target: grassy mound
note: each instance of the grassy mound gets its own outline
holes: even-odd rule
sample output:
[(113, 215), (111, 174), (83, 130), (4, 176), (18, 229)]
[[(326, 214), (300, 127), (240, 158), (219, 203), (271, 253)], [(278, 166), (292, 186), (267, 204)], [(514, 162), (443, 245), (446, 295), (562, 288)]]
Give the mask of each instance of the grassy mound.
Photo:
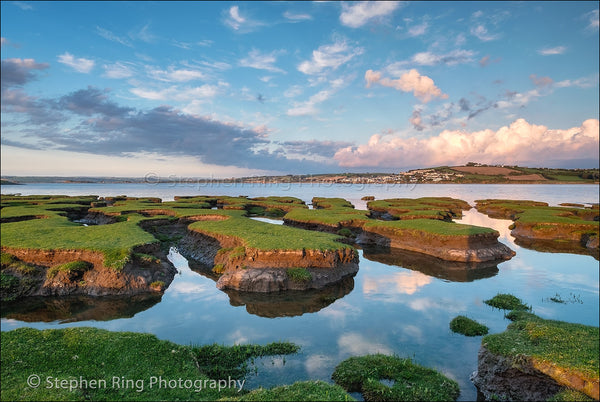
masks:
[(322, 381), (301, 381), (290, 385), (284, 385), (269, 389), (260, 388), (242, 396), (242, 397), (229, 400), (249, 401), (355, 401), (355, 399), (348, 395), (344, 389), (339, 386), (326, 383)]
[[(553, 378), (557, 383), (587, 394), (597, 399), (598, 394), (600, 343), (599, 328), (560, 321), (542, 319), (533, 314), (521, 310), (509, 313), (508, 318), (514, 320), (503, 333), (484, 336), (481, 343), (492, 353), (513, 358), (516, 364), (525, 362), (529, 362), (537, 369)], [(557, 400), (568, 397), (559, 395)]]
[[(240, 397), (243, 393), (238, 393), (245, 371), (238, 368), (249, 358), (272, 354), (293, 353), (299, 349), (296, 345), (285, 343), (268, 345), (264, 347), (249, 345), (230, 348), (219, 346), (200, 348), (179, 345), (158, 339), (154, 335), (126, 332), (113, 332), (92, 328), (72, 328), (56, 330), (39, 330), (28, 328), (22, 328), (1, 334), (1, 395), (3, 400), (215, 400), (225, 397)], [(235, 386), (231, 383), (222, 386), (220, 391), (214, 375), (225, 375), (218, 380), (230, 380), (238, 381)], [(205, 367), (219, 367), (222, 371), (215, 373)]]
[[(359, 228), (376, 231), (379, 229), (390, 232), (397, 231), (399, 236), (407, 231), (424, 232), (435, 235), (450, 236), (466, 236), (489, 233), (494, 233), (494, 229), (450, 222), (453, 217), (461, 216), (461, 210), (470, 208), (469, 204), (464, 201), (446, 197), (431, 197), (415, 199), (389, 199), (368, 202), (369, 211), (357, 210), (347, 201), (340, 198), (327, 198), (315, 197), (312, 204), (318, 209), (309, 210), (295, 209), (287, 213), (284, 219), (296, 222), (321, 225), (338, 229), (343, 228)], [(386, 221), (374, 219), (387, 213), (396, 220)]]
[[(189, 228), (205, 233), (237, 237), (244, 246), (261, 250), (335, 250), (351, 248), (336, 241), (340, 237), (329, 234), (312, 232), (255, 221), (247, 218), (248, 214), (258, 214), (281, 217), (286, 211), (307, 209), (302, 200), (291, 197), (262, 197), (251, 199), (244, 197), (177, 197), (173, 202), (164, 202), (156, 198), (114, 197), (99, 199), (95, 196), (77, 197), (53, 196), (2, 196), (2, 247), (49, 250), (87, 250), (101, 252), (105, 258), (105, 265), (120, 270), (136, 256), (132, 253), (135, 247), (158, 242), (157, 238), (140, 227), (142, 221), (164, 218), (194, 221)], [(111, 216), (115, 223), (105, 225), (85, 226), (73, 221), (73, 215), (82, 216), (89, 212)], [(221, 209), (213, 211), (214, 206)]]
[(467, 210), (472, 207), (465, 201), (448, 197), (423, 197), (415, 199), (402, 198), (388, 199), (368, 202), (367, 206), (369, 210), (380, 213), (387, 213), (395, 219), (427, 219), (450, 220), (454, 217), (462, 217), (462, 210)]
[(450, 328), (453, 332), (462, 334), (466, 336), (479, 336), (488, 334), (489, 329), (488, 327), (473, 320), (465, 316), (459, 315), (453, 319), (450, 323)]
[(522, 300), (513, 295), (509, 294), (504, 294), (498, 293), (497, 295), (490, 299), (484, 301), (484, 303), (496, 308), (506, 310), (531, 310), (531, 308), (523, 303)]
[[(349, 392), (361, 392), (366, 401), (416, 401), (420, 400), (435, 401), (449, 401), (456, 400), (459, 394), (459, 387), (457, 383), (432, 369), (426, 368), (413, 363), (408, 359), (404, 359), (394, 356), (388, 356), (379, 354), (357, 357), (352, 357), (340, 363), (336, 368), (332, 376), (333, 380)], [(382, 380), (391, 380), (394, 384), (390, 386), (383, 383)]]
[[(565, 251), (569, 252), (566, 242), (574, 243), (569, 247), (576, 249), (572, 246), (582, 246), (598, 252), (597, 239), (600, 235), (600, 225), (598, 208), (589, 208), (569, 206), (550, 207), (547, 203), (527, 200), (521, 201), (489, 199), (476, 201), (476, 208), (481, 212), (495, 218), (511, 219), (515, 223), (511, 226), (512, 234), (518, 239), (526, 242), (525, 247), (539, 248), (543, 251)], [(544, 243), (536, 245), (535, 241)], [(594, 247), (594, 242), (589, 240), (596, 239)]]
[[(121, 221), (111, 225), (84, 226), (69, 219), (70, 215), (80, 215), (86, 212), (97, 197), (93, 196), (79, 197), (49, 196), (30, 196), (26, 197), (10, 196), (2, 196), (2, 234), (1, 243), (3, 247), (30, 249), (53, 250), (67, 250), (80, 249), (101, 252), (105, 257), (105, 265), (120, 270), (130, 261), (133, 248), (137, 246), (158, 242), (154, 237), (139, 227), (138, 223), (144, 219), (142, 215), (132, 214)], [(32, 217), (36, 218), (19, 221), (19, 217)]]

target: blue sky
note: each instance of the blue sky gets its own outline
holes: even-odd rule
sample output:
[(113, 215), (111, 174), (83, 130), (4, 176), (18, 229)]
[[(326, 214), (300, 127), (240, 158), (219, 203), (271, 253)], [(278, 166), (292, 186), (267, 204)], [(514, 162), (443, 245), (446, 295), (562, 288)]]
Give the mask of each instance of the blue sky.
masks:
[(598, 167), (598, 121), (599, 23), (598, 2), (94, 2), (1, 2), (2, 70), (2, 175), (31, 175), (142, 176), (150, 172), (163, 176), (216, 177), (333, 172), (394, 172), (418, 167), (463, 164), (469, 161), (551, 167)]

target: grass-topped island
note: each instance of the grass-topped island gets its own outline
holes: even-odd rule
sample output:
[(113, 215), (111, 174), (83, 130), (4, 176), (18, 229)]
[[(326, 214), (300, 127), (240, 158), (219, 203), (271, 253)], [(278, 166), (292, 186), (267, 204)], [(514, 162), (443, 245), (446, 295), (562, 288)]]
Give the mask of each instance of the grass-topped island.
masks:
[(498, 241), (499, 233), (490, 228), (454, 223), (451, 218), (460, 217), (462, 210), (471, 208), (467, 202), (446, 197), (433, 198), (372, 200), (367, 203), (368, 211), (357, 210), (345, 200), (337, 198), (313, 198), (314, 210), (295, 209), (284, 215), (284, 221), (290, 225), (337, 233), (346, 236), (363, 245), (406, 250), (429, 255), (446, 261), (471, 262), (504, 261), (514, 256), (514, 252)]
[[(20, 196), (2, 195), (2, 290), (4, 299), (13, 299), (21, 296), (83, 294), (93, 295), (132, 294), (148, 291), (161, 292), (168, 286), (176, 271), (164, 256), (169, 247), (175, 246), (188, 258), (205, 266), (217, 282), (217, 288), (251, 292), (320, 289), (357, 273), (358, 255), (351, 243), (412, 251), (447, 261), (470, 263), (507, 260), (514, 255), (513, 251), (497, 241), (498, 232), (488, 228), (455, 223), (451, 220), (470, 207), (466, 202), (446, 197), (433, 198), (370, 200), (367, 210), (356, 210), (348, 201), (338, 198), (314, 198), (312, 210), (301, 200), (293, 197), (196, 196), (176, 197), (174, 201), (164, 202), (158, 198), (112, 197)], [(254, 216), (282, 218), (285, 225), (277, 225), (250, 219)]]
[(599, 210), (597, 204), (590, 207), (584, 207), (584, 205), (567, 203), (560, 206), (553, 207), (544, 202), (525, 200), (511, 200), (487, 199), (475, 201), (477, 210), (494, 218), (510, 219), (514, 221), (511, 227), (511, 233), (520, 245), (542, 251), (553, 252), (566, 252), (586, 254), (592, 254), (596, 259), (599, 255), (600, 233)]
[(109, 225), (86, 225), (78, 221), (84, 217), (98, 197), (32, 196), (23, 197), (2, 195), (1, 235), (2, 255), (1, 288), (3, 301), (12, 300), (25, 296), (59, 296), (81, 294), (94, 296), (115, 295), (130, 295), (149, 292), (160, 293), (170, 284), (176, 272), (175, 268), (168, 262), (158, 240), (138, 225), (145, 217), (135, 214), (115, 220)]
[[(291, 289), (298, 290), (324, 287), (358, 271), (358, 258), (355, 248), (337, 241), (339, 236), (274, 225), (249, 219), (249, 215), (283, 216), (290, 209), (307, 208), (301, 200), (284, 197), (264, 197), (253, 199), (242, 197), (182, 197), (170, 202), (163, 202), (159, 199), (119, 197), (112, 198), (43, 196), (33, 197), (2, 196), (3, 298), (34, 295), (95, 294), (124, 294), (136, 282), (138, 291), (162, 291), (172, 279), (175, 271), (163, 255), (168, 246), (177, 246), (188, 256), (203, 263), (219, 276), (217, 287), (246, 291), (267, 292)], [(100, 272), (120, 278), (121, 284), (107, 284)], [(169, 271), (161, 275), (157, 270), (158, 265)]]

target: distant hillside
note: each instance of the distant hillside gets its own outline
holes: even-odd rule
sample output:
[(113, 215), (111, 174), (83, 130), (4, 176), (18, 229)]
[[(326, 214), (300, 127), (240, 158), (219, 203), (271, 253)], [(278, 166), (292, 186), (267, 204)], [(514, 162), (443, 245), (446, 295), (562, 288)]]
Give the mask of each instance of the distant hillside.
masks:
[(518, 183), (532, 184), (545, 183), (551, 184), (556, 183), (598, 183), (600, 174), (599, 169), (569, 169), (533, 168), (514, 166), (486, 165), (473, 163), (462, 166), (445, 166), (411, 170), (407, 172), (393, 173), (344, 173), (309, 175), (266, 176), (235, 179), (237, 181), (251, 183), (274, 183), (278, 182), (291, 183), (359, 183), (375, 184), (394, 183)]
[(160, 178), (161, 177), (144, 178), (85, 177), (3, 176), (1, 185), (39, 183), (160, 183), (195, 183), (209, 182), (216, 183), (220, 182), (227, 183), (328, 183), (361, 184), (420, 183), (511, 183), (534, 184), (544, 183), (551, 184), (569, 183), (586, 184), (599, 183), (600, 169), (570, 169), (534, 168), (500, 165), (487, 165), (475, 163), (469, 163), (463, 166), (444, 166), (421, 169), (416, 169), (398, 173), (343, 173), (267, 176), (258, 176), (223, 179), (213, 179), (174, 177)]
[[(544, 168), (533, 168), (516, 166), (498, 165), (487, 165), (474, 163), (470, 163), (465, 166), (449, 166), (437, 167), (429, 169), (421, 169), (421, 171), (429, 170), (440, 176), (441, 181), (451, 181), (465, 183), (552, 183), (558, 182), (581, 183), (591, 183), (598, 182), (600, 177), (600, 169), (566, 169)], [(413, 174), (418, 171), (411, 171)]]
[(8, 180), (2, 179), (0, 181), (0, 185), (4, 186), (5, 185), (20, 185), (21, 183), (16, 182)]

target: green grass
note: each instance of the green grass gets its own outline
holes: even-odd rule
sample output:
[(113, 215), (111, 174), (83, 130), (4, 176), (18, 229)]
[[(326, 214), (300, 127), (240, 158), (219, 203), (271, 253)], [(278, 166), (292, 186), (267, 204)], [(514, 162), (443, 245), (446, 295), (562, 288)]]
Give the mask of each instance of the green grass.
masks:
[(286, 271), (287, 275), (291, 281), (299, 283), (304, 283), (308, 282), (312, 280), (312, 276), (309, 271), (305, 268), (288, 268)]
[(344, 389), (337, 385), (333, 385), (322, 381), (300, 381), (293, 384), (280, 386), (269, 389), (260, 388), (252, 391), (238, 398), (227, 399), (225, 400), (250, 401), (338, 401), (355, 401)]
[[(128, 332), (112, 332), (96, 328), (76, 327), (76, 328), (37, 330), (28, 327), (1, 333), (1, 397), (2, 401), (30, 400), (34, 401), (55, 400), (204, 400), (212, 401), (222, 398), (237, 398), (245, 394), (237, 392), (239, 388), (212, 389), (208, 385), (213, 378), (242, 380), (246, 372), (246, 359), (268, 355), (294, 353), (299, 349), (295, 344), (283, 343), (264, 346), (250, 345), (229, 347), (221, 346), (198, 347), (184, 346), (158, 339), (154, 335)], [(68, 389), (48, 387), (47, 378), (70, 381), (89, 380), (105, 380), (106, 386)], [(198, 392), (198, 387), (150, 387), (150, 378), (159, 376), (163, 379), (181, 379), (206, 385)], [(37, 375), (42, 380), (38, 388), (29, 387), (26, 380), (32, 375)], [(124, 385), (124, 380), (132, 380), (129, 387), (111, 385), (114, 376)], [(134, 385), (133, 381), (141, 381), (142, 390)], [(217, 352), (211, 354), (208, 350)]]
[(484, 301), (484, 303), (496, 308), (506, 310), (526, 310), (530, 311), (532, 308), (524, 304), (522, 300), (511, 294), (506, 294), (498, 293), (497, 295), (490, 299)]
[(354, 209), (354, 205), (348, 201), (342, 198), (333, 198), (317, 197), (313, 197), (312, 202), (314, 209), (336, 209), (343, 208)]
[[(369, 209), (381, 212), (396, 212), (391, 214), (402, 220), (384, 221), (368, 218), (370, 211), (357, 210), (345, 204), (345, 200), (337, 198), (320, 198), (314, 197), (313, 202), (325, 209), (315, 209), (311, 210), (295, 209), (287, 213), (284, 219), (296, 222), (323, 225), (342, 229), (352, 227), (375, 231), (379, 228), (399, 235), (408, 230), (446, 236), (466, 236), (496, 232), (493, 229), (444, 221), (453, 216), (460, 216), (461, 208), (470, 208), (467, 202), (447, 197), (428, 197), (417, 199), (392, 199), (368, 202)], [(399, 208), (405, 208), (401, 214)]]
[(336, 241), (340, 237), (332, 234), (311, 231), (280, 225), (275, 225), (246, 218), (241, 211), (222, 211), (229, 213), (229, 219), (216, 221), (200, 221), (192, 223), (189, 228), (209, 235), (213, 234), (237, 237), (246, 247), (262, 250), (300, 250), (304, 249), (317, 250), (337, 250), (351, 247)]
[(570, 401), (575, 402), (579, 401), (582, 402), (594, 401), (594, 399), (580, 392), (570, 389), (564, 389), (552, 397), (547, 400), (547, 402), (566, 402)]
[[(26, 216), (31, 215), (48, 217), (41, 219), (36, 219), (18, 222), (3, 223), (1, 242), (3, 247), (50, 250), (65, 250), (80, 249), (101, 252), (105, 258), (105, 265), (120, 270), (130, 261), (133, 248), (137, 246), (157, 242), (154, 237), (139, 227), (138, 223), (146, 218), (139, 215), (129, 215), (124, 221), (109, 225), (83, 226), (69, 220), (64, 214), (64, 206), (69, 204), (49, 204), (52, 199), (43, 201), (37, 200), (38, 204), (2, 208), (2, 217)], [(75, 198), (80, 202), (82, 198)]]
[(367, 219), (368, 211), (357, 210), (349, 208), (341, 208), (337, 209), (314, 209), (310, 210), (306, 209), (295, 209), (287, 213), (283, 218), (286, 219), (306, 223), (322, 224), (332, 226), (346, 225), (353, 226), (361, 226), (363, 222), (369, 220)]
[[(356, 357), (352, 357), (340, 363), (336, 368), (332, 376), (333, 380), (349, 392), (361, 392), (366, 401), (401, 401), (406, 400), (441, 401), (456, 400), (459, 394), (459, 387), (457, 383), (441, 374), (435, 370), (412, 363), (410, 359), (404, 359), (394, 356), (388, 356), (379, 354)], [(390, 380), (395, 381), (391, 387), (384, 384), (380, 380)]]
[(589, 378), (598, 381), (599, 375), (599, 361), (600, 349), (599, 328), (560, 321), (542, 319), (533, 314), (521, 311), (516, 314), (510, 314), (509, 318), (514, 320), (503, 333), (484, 336), (482, 343), (492, 352), (500, 355), (513, 357), (522, 356), (533, 358), (539, 361), (554, 365), (563, 369), (580, 373)]
[(92, 264), (85, 261), (78, 260), (70, 262), (54, 266), (48, 269), (46, 273), (47, 278), (54, 278), (59, 272), (68, 273), (66, 274), (75, 273), (82, 273), (92, 268)]
[(487, 210), (499, 213), (510, 219), (517, 220), (523, 223), (551, 223), (577, 225), (584, 227), (593, 232), (598, 232), (599, 222), (593, 220), (595, 216), (598, 216), (598, 212), (589, 208), (567, 207), (550, 207), (547, 203), (527, 200), (514, 200), (486, 199), (486, 200), (476, 200), (476, 206), (478, 210), (483, 211)]
[(479, 336), (488, 334), (489, 329), (488, 327), (473, 320), (465, 316), (460, 315), (451, 320), (450, 324), (450, 328), (453, 332), (462, 334), (466, 336)]
[(8, 253), (2, 252), (1, 255), (1, 270), (13, 270), (18, 272), (23, 275), (31, 275), (37, 272), (38, 268), (34, 265), (23, 262), (13, 255)]
[(292, 343), (286, 342), (274, 342), (263, 346), (259, 345), (242, 345), (226, 346), (215, 344), (207, 345), (193, 348), (194, 355), (198, 368), (200, 372), (212, 379), (233, 378), (243, 378), (249, 371), (247, 360), (265, 356), (286, 355), (297, 353), (300, 347)]
[(225, 272), (225, 269), (224, 264), (217, 264), (212, 268), (212, 272), (216, 273), (217, 274), (221, 274)]
[(16, 291), (19, 286), (20, 282), (19, 278), (9, 274), (3, 273), (5, 272), (0, 272), (0, 289), (2, 293), (3, 297), (2, 296), (2, 301), (12, 301), (15, 297), (11, 294)]
[(152, 255), (144, 253), (135, 253), (134, 252), (133, 257), (141, 263), (144, 264), (148, 265), (153, 264), (157, 264), (162, 263), (160, 259)]
[(412, 231), (418, 231), (430, 233), (435, 235), (450, 236), (466, 236), (491, 233), (497, 232), (490, 228), (444, 221), (431, 219), (410, 219), (412, 220), (389, 221), (367, 221), (364, 226), (365, 229), (374, 228), (382, 228), (400, 233), (407, 230)]

